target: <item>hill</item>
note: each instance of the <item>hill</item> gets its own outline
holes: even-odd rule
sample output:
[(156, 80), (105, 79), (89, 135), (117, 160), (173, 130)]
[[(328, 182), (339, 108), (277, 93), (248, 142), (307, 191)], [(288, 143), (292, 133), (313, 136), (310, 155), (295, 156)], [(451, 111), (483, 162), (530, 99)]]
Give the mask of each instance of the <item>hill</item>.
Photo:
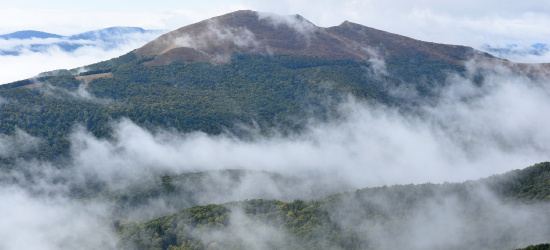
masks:
[[(47, 72), (35, 79), (28, 79), (0, 86), (0, 96), (7, 101), (2, 103), (0, 130), (2, 134), (13, 135), (20, 129), (32, 136), (44, 139), (40, 146), (15, 155), (3, 156), (6, 163), (18, 157), (63, 158), (68, 155), (70, 131), (77, 125), (82, 125), (96, 136), (103, 138), (110, 136), (112, 131), (108, 121), (126, 118), (149, 129), (172, 128), (182, 132), (200, 131), (215, 135), (227, 131), (241, 138), (248, 136), (239, 124), (251, 125), (257, 124), (265, 136), (277, 126), (284, 135), (298, 132), (311, 120), (327, 121), (338, 118), (338, 105), (349, 94), (360, 100), (372, 101), (411, 112), (420, 104), (432, 102), (439, 98), (439, 89), (447, 84), (448, 75), (456, 74), (470, 78), (481, 86), (486, 73), (494, 72), (494, 62), (506, 63), (467, 47), (427, 43), (347, 22), (337, 27), (319, 28), (298, 16), (278, 16), (247, 11), (239, 11), (190, 25), (166, 34), (136, 50), (123, 56), (77, 69)], [(467, 73), (466, 59), (474, 57), (480, 61), (490, 61), (484, 66)], [(519, 76), (532, 67), (539, 71), (542, 67), (512, 66), (512, 71)], [(136, 31), (118, 28), (92, 34), (112, 34)], [(215, 64), (214, 58), (230, 59), (227, 63)], [(405, 90), (408, 94), (395, 94), (397, 89)], [(528, 76), (537, 79), (540, 74), (534, 73)]]
[(345, 59), (359, 61), (371, 59), (405, 57), (413, 56), (436, 61), (442, 61), (456, 63), (476, 56), (492, 58), (490, 55), (464, 46), (437, 44), (419, 41), (406, 37), (374, 29), (346, 21), (339, 26), (327, 28), (318, 27), (299, 15), (291, 16), (282, 16), (245, 10), (231, 13), (190, 25), (165, 34), (135, 51), (137, 57), (146, 57), (155, 56), (154, 60), (146, 65), (166, 65), (173, 61), (188, 62), (194, 61), (227, 62), (231, 54), (259, 54), (263, 55), (276, 54), (295, 55), (317, 57), (325, 59)]
[[(251, 200), (188, 208), (177, 213), (134, 225), (116, 222), (119, 233), (124, 239), (122, 245), (129, 249), (251, 249), (259, 248), (266, 249), (394, 249), (402, 248), (415, 249), (515, 249), (535, 240), (546, 240), (536, 231), (544, 228), (550, 220), (548, 210), (550, 190), (548, 184), (550, 173), (550, 163), (546, 162), (521, 170), (476, 181), (457, 183), (410, 185), (400, 185), (361, 189), (354, 192), (339, 194), (316, 200), (295, 200), (291, 202), (272, 200)], [(516, 214), (532, 209), (517, 202), (523, 200), (524, 190), (541, 195), (528, 197), (533, 202), (539, 202), (541, 206), (535, 210), (540, 214), (534, 217), (523, 217), (521, 223), (512, 218)], [(540, 249), (532, 247), (526, 249)]]

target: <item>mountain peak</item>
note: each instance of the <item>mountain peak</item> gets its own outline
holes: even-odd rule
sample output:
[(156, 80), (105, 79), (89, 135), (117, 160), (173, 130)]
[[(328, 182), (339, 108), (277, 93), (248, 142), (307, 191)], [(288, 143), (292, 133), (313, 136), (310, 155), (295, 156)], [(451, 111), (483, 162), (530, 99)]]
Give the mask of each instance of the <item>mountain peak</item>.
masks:
[(351, 22), (345, 21), (338, 26), (327, 28), (318, 27), (300, 15), (293, 15), (287, 16), (248, 10), (239, 10), (186, 26), (165, 34), (135, 51), (136, 56), (154, 57), (154, 60), (146, 63), (148, 65), (165, 65), (175, 61), (188, 62), (205, 61), (217, 63), (227, 62), (232, 54), (261, 54), (265, 55), (280, 54), (312, 56), (329, 59), (347, 59), (359, 61), (382, 56), (397, 57), (411, 55), (421, 56), (436, 60), (456, 62), (466, 59), (474, 54), (481, 54), (470, 47), (429, 43), (371, 28)]

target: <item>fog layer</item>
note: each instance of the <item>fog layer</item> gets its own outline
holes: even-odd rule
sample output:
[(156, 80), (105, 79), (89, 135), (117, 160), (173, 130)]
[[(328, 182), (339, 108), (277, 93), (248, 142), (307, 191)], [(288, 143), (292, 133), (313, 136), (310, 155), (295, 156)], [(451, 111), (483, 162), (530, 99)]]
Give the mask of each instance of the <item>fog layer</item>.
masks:
[[(272, 172), (299, 179), (291, 186), (278, 185), (267, 175), (250, 175), (237, 180), (214, 174), (205, 182), (213, 187), (206, 190), (200, 204), (257, 198), (306, 199), (316, 197), (315, 187), (323, 186), (326, 193), (383, 185), (448, 181), (453, 182), (475, 179), (524, 167), (550, 159), (550, 130), (546, 129), (550, 121), (550, 87), (546, 79), (534, 79), (501, 69), (484, 74), (483, 85), (473, 83), (473, 74), (449, 75), (446, 86), (433, 91), (440, 97), (419, 105), (409, 112), (349, 97), (339, 105), (340, 118), (326, 122), (311, 121), (304, 131), (296, 134), (267, 136), (258, 134), (246, 141), (228, 133), (215, 136), (199, 132), (183, 133), (162, 130), (151, 132), (126, 119), (113, 122), (114, 134), (112, 139), (99, 139), (77, 125), (70, 136), (71, 146), (69, 165), (59, 168), (46, 162), (22, 161), (12, 170), (1, 173), (0, 213), (8, 215), (0, 228), (0, 232), (10, 236), (0, 246), (10, 249), (31, 245), (41, 249), (108, 248), (117, 244), (108, 220), (113, 217), (114, 206), (109, 199), (76, 199), (70, 195), (74, 187), (85, 184), (102, 190), (123, 192), (133, 183), (162, 176), (214, 170), (237, 169)], [(467, 240), (470, 234), (461, 220), (462, 212), (451, 196), (438, 201), (429, 201), (417, 210), (422, 212), (405, 220), (405, 226), (398, 230), (401, 241), (386, 241), (389, 231), (378, 231), (381, 246), (391, 248), (410, 239), (425, 239), (443, 231), (433, 229), (449, 228), (448, 233)], [(268, 226), (258, 231), (250, 231), (255, 223), (242, 218), (242, 214), (235, 213), (232, 222), (249, 247), (261, 247), (268, 243), (260, 241), (250, 241), (251, 237), (275, 235), (282, 240), (286, 235)], [(185, 204), (171, 204), (170, 200), (150, 198), (139, 210), (131, 212), (147, 218), (183, 209)], [(417, 241), (411, 248), (421, 249), (454, 246), (446, 233), (429, 242)], [(29, 136), (22, 131), (12, 137), (0, 137), (1, 154), (11, 153), (11, 145)], [(525, 222), (536, 222), (536, 210), (529, 208), (518, 210)], [(501, 219), (516, 212), (515, 207), (504, 207), (492, 221), (499, 225)], [(489, 193), (490, 208), (498, 208), (501, 201), (493, 201)], [(514, 230), (529, 225), (512, 222)], [(27, 235), (34, 235), (35, 241), (23, 241)], [(219, 192), (228, 186), (230, 191)], [(345, 225), (347, 217), (340, 220)]]

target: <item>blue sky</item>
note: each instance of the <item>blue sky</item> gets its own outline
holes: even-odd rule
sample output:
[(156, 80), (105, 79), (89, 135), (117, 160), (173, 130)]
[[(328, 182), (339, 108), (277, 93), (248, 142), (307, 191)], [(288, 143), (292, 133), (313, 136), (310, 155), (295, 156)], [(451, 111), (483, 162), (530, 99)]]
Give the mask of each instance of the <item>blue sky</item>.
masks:
[[(289, 0), (269, 1), (247, 0), (221, 1), (187, 1), (165, 0), (146, 1), (108, 0), (82, 1), (56, 0), (42, 1), (37, 0), (15, 1), (0, 0), (0, 35), (21, 30), (36, 30), (65, 35), (70, 35), (92, 30), (115, 26), (134, 26), (149, 29), (171, 30), (215, 16), (242, 9), (247, 9), (284, 15), (300, 14), (318, 26), (325, 27), (337, 25), (346, 20), (379, 29), (426, 41), (470, 46), (479, 49), (486, 43), (494, 47), (501, 47), (511, 44), (526, 46), (536, 43), (550, 44), (550, 0), (505, 1), (497, 0), (480, 1), (476, 0), (451, 1), (431, 0), (363, 0)], [(49, 51), (45, 53), (30, 53), (17, 57), (0, 56), (0, 65), (4, 70), (0, 74), (0, 84), (33, 76), (44, 71), (63, 68), (74, 68), (123, 54), (144, 44), (148, 38), (141, 37), (136, 40), (129, 41), (117, 50), (101, 51), (88, 48), (69, 54), (57, 51)], [(545, 55), (534, 58), (521, 58), (514, 61), (535, 62), (550, 62), (550, 52)]]

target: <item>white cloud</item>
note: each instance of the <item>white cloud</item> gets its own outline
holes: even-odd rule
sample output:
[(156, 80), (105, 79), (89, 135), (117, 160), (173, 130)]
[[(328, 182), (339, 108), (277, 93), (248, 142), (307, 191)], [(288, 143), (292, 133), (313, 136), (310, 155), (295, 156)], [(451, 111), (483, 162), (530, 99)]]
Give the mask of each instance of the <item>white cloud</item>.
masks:
[[(245, 27), (236, 27), (238, 28), (220, 26), (216, 21), (211, 21), (207, 23), (207, 28), (196, 34), (179, 34), (179, 36), (173, 39), (174, 43), (179, 47), (189, 47), (199, 51), (204, 50), (211, 53), (214, 51), (215, 61), (220, 62), (229, 62), (232, 50), (255, 51), (261, 52), (260, 44), (256, 39), (254, 34)], [(226, 52), (227, 48), (229, 48), (229, 52)], [(235, 50), (231, 48), (235, 46)]]
[(5, 237), (0, 243), (0, 249), (42, 249), (46, 250), (61, 249), (116, 249), (117, 240), (109, 226), (104, 223), (107, 213), (106, 207), (98, 204), (86, 204), (60, 197), (54, 198), (35, 197), (24, 190), (19, 188), (2, 186), (0, 190), (0, 212), (3, 216), (0, 232)]
[(474, 179), (527, 166), (550, 159), (550, 133), (545, 126), (550, 120), (543, 114), (550, 113), (550, 86), (544, 82), (537, 82), (506, 72), (495, 72), (486, 75), (486, 83), (481, 87), (477, 87), (468, 78), (450, 77), (451, 86), (441, 90), (442, 98), (436, 106), (425, 105), (420, 108), (421, 115), (404, 115), (393, 109), (352, 100), (342, 105), (341, 110), (346, 116), (346, 120), (323, 124), (312, 125), (305, 133), (288, 138), (258, 136), (253, 142), (245, 142), (226, 135), (210, 136), (203, 133), (175, 134), (165, 132), (153, 134), (124, 119), (115, 126), (116, 135), (113, 141), (100, 140), (79, 129), (73, 136), (75, 165), (97, 173), (107, 179), (123, 176), (128, 172), (148, 172), (152, 167), (176, 172), (236, 168), (270, 171), (300, 176), (307, 176), (313, 173), (344, 181), (358, 187), (400, 183), (413, 183), (455, 181)]
[[(22, 130), (17, 128), (14, 134), (10, 136), (4, 135), (0, 135), (0, 156), (3, 157), (8, 156), (12, 156), (18, 153), (23, 152), (37, 148), (41, 144), (41, 139), (32, 136)], [(4, 99), (0, 99), (0, 106), (2, 103), (9, 102)]]
[(310, 40), (314, 34), (317, 28), (314, 24), (307, 21), (298, 16), (292, 15), (278, 15), (273, 13), (267, 12), (259, 12), (259, 20), (266, 20), (272, 23), (273, 26), (277, 27), (283, 25), (293, 29), (305, 38), (305, 39)]
[(244, 249), (270, 249), (274, 248), (279, 249), (284, 249), (289, 247), (289, 242), (292, 238), (279, 228), (273, 225), (269, 225), (261, 221), (257, 221), (248, 217), (243, 211), (242, 208), (236, 207), (232, 207), (227, 228), (220, 229), (207, 232), (202, 232), (198, 234), (204, 244), (208, 246), (218, 244), (215, 242), (233, 242), (236, 240), (241, 244)]
[(215, 16), (242, 9), (250, 9), (263, 12), (271, 12), (282, 15), (300, 14), (318, 26), (324, 27), (337, 25), (345, 20), (427, 41), (467, 45), (477, 47), (483, 44), (500, 41), (519, 44), (531, 44), (537, 42), (549, 43), (550, 29), (546, 24), (550, 19), (550, 4), (543, 0), (533, 0), (517, 2), (487, 1), (482, 2), (470, 0), (466, 1), (444, 2), (432, 0), (410, 1), (338, 1), (332, 0), (314, 1), (262, 1), (240, 0), (229, 4), (222, 1), (212, 1), (197, 3), (181, 3), (167, 2), (163, 5), (158, 3), (133, 2), (128, 4), (134, 6), (133, 11), (128, 11), (127, 4), (101, 1), (89, 6), (82, 4), (61, 4), (57, 6), (69, 6), (64, 9), (47, 8), (39, 3), (23, 8), (15, 4), (10, 4), (0, 11), (0, 34), (26, 29), (36, 29), (63, 34), (67, 34), (113, 26), (137, 26), (154, 29), (174, 29)]
[(114, 48), (110, 48), (111, 44), (105, 44), (98, 42), (84, 40), (72, 41), (73, 43), (90, 44), (79, 48), (71, 52), (64, 51), (54, 44), (64, 40), (58, 39), (37, 39), (21, 40), (17, 39), (11, 40), (0, 40), (0, 48), (9, 48), (19, 44), (27, 45), (38, 43), (47, 45), (51, 45), (45, 51), (35, 52), (28, 49), (22, 49), (20, 56), (8, 55), (0, 56), (0, 66), (3, 70), (0, 73), (0, 84), (3, 84), (33, 77), (43, 72), (60, 69), (69, 69), (79, 67), (120, 56), (135, 49), (156, 38), (160, 34), (153, 33), (133, 34), (127, 36), (117, 44)]
[[(360, 240), (369, 244), (372, 248), (387, 249), (464, 249), (468, 248), (479, 249), (520, 247), (545, 242), (548, 234), (548, 204), (519, 204), (504, 202), (483, 186), (471, 183), (467, 183), (460, 187), (454, 184), (445, 184), (441, 186), (430, 185), (411, 187), (404, 186), (384, 188), (373, 192), (366, 191), (364, 196), (359, 192), (349, 196), (329, 211), (331, 218), (343, 228), (360, 235)], [(370, 216), (364, 216), (365, 212), (375, 210), (374, 214), (382, 212), (386, 220)]]
[[(346, 20), (352, 21), (360, 24), (426, 41), (466, 45), (480, 49), (484, 45), (506, 45), (510, 44), (529, 45), (536, 43), (549, 43), (550, 27), (545, 23), (550, 23), (550, 7), (547, 1), (536, 0), (517, 2), (486, 1), (482, 3), (475, 1), (443, 2), (430, 0), (386, 2), (374, 1), (339, 1), (327, 0), (313, 3), (309, 1), (282, 1), (274, 2), (241, 0), (229, 4), (221, 1), (187, 4), (169, 2), (170, 10), (161, 8), (158, 4), (150, 7), (148, 3), (131, 3), (137, 11), (131, 12), (123, 7), (127, 4), (99, 2), (88, 8), (83, 5), (63, 3), (57, 6), (70, 6), (65, 9), (54, 9), (43, 6), (39, 3), (23, 8), (18, 4), (8, 5), (0, 11), (0, 34), (27, 29), (40, 30), (63, 35), (73, 34), (90, 30), (114, 26), (138, 26), (151, 29), (164, 29), (171, 30), (215, 16), (242, 9), (248, 9), (285, 15), (300, 14), (318, 26), (325, 27), (337, 25)], [(26, 53), (20, 57), (0, 57), (0, 65), (3, 69), (0, 75), (0, 83), (4, 83), (30, 77), (47, 70), (76, 67), (115, 57), (138, 47), (144, 43), (138, 43), (106, 52), (98, 50), (85, 49), (76, 54), (59, 53), (54, 50), (40, 54)], [(549, 62), (549, 53), (542, 56), (507, 57), (507, 59), (522, 62)], [(8, 46), (0, 40), (0, 46)]]
[(300, 14), (317, 25), (324, 27), (338, 25), (345, 20), (351, 21), (371, 27), (399, 34), (426, 41), (472, 46), (478, 48), (483, 44), (498, 42), (521, 44), (530, 44), (538, 42), (549, 43), (550, 29), (546, 24), (550, 19), (550, 5), (545, 1), (501, 2), (503, 1), (465, 1), (445, 2), (429, 0), (414, 1), (340, 1), (326, 0), (313, 4), (309, 1), (279, 1), (275, 3), (264, 1), (245, 1), (251, 9), (286, 15), (295, 14)]
[[(8, 186), (0, 191), (0, 214), (9, 214), (9, 220), (0, 226), (0, 232), (11, 237), (0, 244), (1, 248), (20, 248), (25, 234), (37, 235), (31, 246), (41, 245), (46, 249), (73, 248), (77, 242), (90, 244), (91, 248), (109, 248), (115, 245), (110, 227), (96, 221), (111, 217), (108, 204), (85, 204), (63, 197), (73, 183), (82, 183), (91, 176), (107, 181), (111, 188), (125, 189), (124, 184), (158, 173), (177, 173), (234, 168), (271, 171), (310, 180), (290, 190), (272, 184), (265, 176), (253, 175), (245, 178), (222, 196), (206, 195), (201, 202), (222, 202), (234, 199), (257, 198), (289, 198), (291, 190), (300, 193), (320, 185), (347, 188), (343, 183), (359, 188), (389, 184), (459, 181), (484, 177), (524, 167), (550, 159), (550, 132), (546, 126), (550, 121), (550, 86), (547, 79), (536, 81), (501, 68), (485, 74), (484, 86), (478, 87), (471, 81), (472, 72), (464, 77), (452, 74), (447, 80), (450, 85), (440, 90), (441, 98), (436, 104), (423, 104), (418, 110), (420, 115), (404, 114), (395, 109), (351, 99), (341, 105), (343, 119), (323, 124), (313, 123), (302, 133), (287, 137), (279, 136), (267, 137), (258, 135), (251, 140), (245, 141), (226, 134), (211, 136), (198, 132), (186, 134), (168, 131), (150, 132), (125, 119), (114, 124), (115, 132), (113, 139), (98, 139), (83, 129), (75, 129), (70, 138), (72, 145), (71, 166), (61, 170), (44, 164), (26, 162), (27, 167), (0, 177), (10, 180), (18, 180), (23, 188)], [(467, 231), (476, 229), (462, 219), (464, 207), (451, 196), (418, 207), (419, 213), (400, 224), (401, 241), (386, 241), (389, 232), (375, 227), (381, 237), (375, 238), (379, 243), (391, 247), (411, 240), (413, 248), (421, 249), (460, 244), (448, 235), (455, 235), (469, 240), (478, 236)], [(489, 196), (482, 198), (496, 214), (490, 222), (510, 228), (524, 229), (537, 221), (538, 208), (505, 206)], [(278, 239), (285, 239), (285, 235), (268, 225), (254, 232), (257, 222), (243, 219), (243, 214), (236, 212), (229, 226), (249, 245), (261, 247), (273, 243), (267, 235), (273, 234)], [(142, 217), (156, 215), (175, 210), (162, 200), (154, 200), (153, 206), (138, 207), (137, 215), (145, 207)], [(517, 239), (539, 239), (541, 230), (532, 235), (519, 235)], [(228, 178), (212, 175), (213, 183), (225, 184)], [(520, 214), (521, 218), (508, 223), (510, 216)], [(258, 241), (248, 240), (247, 235), (257, 236)], [(474, 71), (478, 65), (471, 63), (469, 69)], [(440, 235), (434, 241), (428, 237), (435, 234)], [(363, 221), (367, 227), (370, 222)], [(26, 225), (18, 228), (14, 225)]]
[[(183, 134), (163, 131), (151, 133), (125, 119), (115, 124), (116, 134), (114, 140), (102, 140), (81, 129), (74, 132), (71, 138), (74, 169), (67, 175), (78, 180), (89, 173), (114, 183), (121, 179), (138, 179), (156, 170), (182, 172), (232, 168), (264, 170), (305, 177), (327, 185), (344, 183), (359, 187), (375, 186), (384, 184), (459, 181), (479, 178), (523, 167), (550, 159), (550, 133), (546, 125), (550, 123), (550, 88), (547, 82), (536, 82), (504, 71), (487, 75), (486, 85), (477, 88), (469, 79), (456, 76), (449, 79), (453, 84), (440, 91), (444, 98), (435, 106), (422, 106), (423, 117), (404, 115), (395, 110), (352, 100), (342, 105), (341, 111), (347, 114), (346, 119), (332, 123), (312, 125), (302, 134), (289, 137), (257, 137), (251, 141), (241, 141), (229, 135), (211, 136), (201, 133)], [(497, 44), (547, 42), (550, 10), (547, 1), (508, 2), (494, 1), (480, 3), (476, 1), (443, 2), (426, 0), (391, 2), (359, 1), (282, 1), (276, 2), (242, 1), (230, 6), (217, 2), (214, 9), (196, 7), (201, 11), (180, 7), (175, 10), (132, 13), (126, 12), (88, 12), (84, 10), (0, 9), (0, 23), (13, 26), (0, 26), (0, 30), (36, 29), (65, 35), (115, 25), (151, 28), (176, 28), (237, 9), (250, 9), (287, 15), (298, 13), (319, 26), (337, 25), (346, 19), (369, 26), (424, 40), (477, 46), (489, 42)], [(30, 189), (4, 185), (0, 190), (0, 214), (5, 215), (0, 227), (0, 234), (7, 236), (0, 244), (0, 248), (12, 249), (35, 248), (42, 249), (115, 248), (116, 241), (109, 226), (101, 223), (111, 216), (108, 204), (82, 203), (62, 196), (69, 186), (50, 183), (66, 173), (38, 163), (29, 171), (36, 174)], [(145, 43), (149, 38), (136, 38), (111, 50), (87, 46), (70, 53), (54, 48), (42, 53), (25, 52), (20, 56), (0, 56), (0, 83), (24, 79), (44, 71), (81, 66), (121, 55)], [(428, 204), (423, 213), (407, 222), (404, 228), (410, 230), (406, 237), (427, 239), (435, 234), (441, 236), (435, 242), (415, 241), (414, 247), (421, 248), (448, 243), (444, 229), (457, 234), (463, 233), (460, 214), (454, 209), (457, 205), (452, 197), (435, 204)], [(267, 181), (254, 176), (242, 182), (225, 199), (239, 199), (257, 196), (280, 198), (287, 190), (266, 185)], [(258, 225), (253, 221), (249, 221), (236, 212), (231, 225), (242, 235), (254, 235), (262, 239), (272, 234), (281, 239), (285, 236), (268, 226), (254, 232)], [(537, 210), (520, 210), (506, 206), (499, 213), (497, 219), (522, 218), (512, 222), (522, 226), (536, 221)], [(9, 152), (9, 142), (30, 139), (22, 132), (15, 136), (0, 138), (0, 155)], [(262, 246), (265, 242), (243, 239), (251, 246)], [(0, 46), (13, 46), (8, 42), (2, 42)], [(227, 201), (214, 196), (216, 202)], [(305, 190), (314, 185), (306, 182)]]

